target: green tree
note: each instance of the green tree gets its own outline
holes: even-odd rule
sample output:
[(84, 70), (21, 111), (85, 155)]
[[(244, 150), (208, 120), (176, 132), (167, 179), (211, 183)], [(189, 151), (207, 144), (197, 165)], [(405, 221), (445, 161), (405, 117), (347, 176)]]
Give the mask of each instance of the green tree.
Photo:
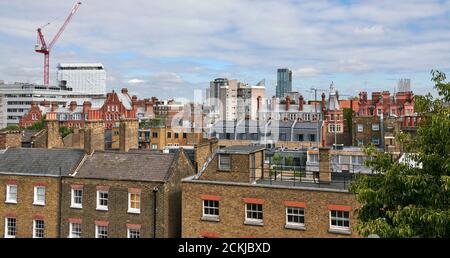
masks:
[(279, 153), (275, 153), (272, 159), (272, 160), (275, 165), (279, 165), (281, 162), (282, 157), (281, 156)]
[(70, 128), (64, 126), (60, 126), (59, 131), (62, 138), (63, 138), (72, 133), (73, 133), (73, 130), (74, 129)]
[(438, 71), (432, 71), (432, 77), (439, 97), (435, 99), (430, 94), (415, 97), (415, 110), (421, 114), (422, 120), (417, 129), (417, 135), (404, 145), (410, 159), (418, 165), (410, 165), (394, 161), (389, 154), (375, 152), (374, 148), (369, 147), (366, 151), (371, 155), (376, 155), (376, 159), (366, 162), (374, 171), (374, 175), (359, 175), (354, 183), (350, 186), (350, 191), (356, 193), (358, 201), (363, 205), (357, 212), (358, 220), (356, 228), (364, 236), (371, 234), (377, 234), (381, 237), (450, 237), (450, 212), (449, 208), (450, 194), (450, 116), (449, 108), (450, 94), (450, 83), (445, 82), (446, 78), (444, 74)]

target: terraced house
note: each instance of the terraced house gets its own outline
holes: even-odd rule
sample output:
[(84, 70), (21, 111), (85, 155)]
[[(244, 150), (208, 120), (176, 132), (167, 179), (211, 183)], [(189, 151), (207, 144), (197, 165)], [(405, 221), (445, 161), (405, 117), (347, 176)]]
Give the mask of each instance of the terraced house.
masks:
[(60, 184), (62, 176), (66, 176), (72, 173), (84, 156), (83, 150), (65, 149), (27, 149), (9, 148), (0, 152), (0, 235), (6, 238), (40, 238), (47, 237), (52, 238), (59, 237), (60, 203), (61, 188)]
[(61, 237), (77, 238), (81, 237), (94, 238), (120, 238), (179, 237), (181, 228), (181, 179), (194, 173), (193, 165), (181, 149), (178, 153), (153, 153), (137, 151), (131, 152), (95, 151), (92, 155), (86, 156), (82, 163), (73, 173), (63, 178), (62, 183), (62, 204)]
[(196, 175), (183, 179), (182, 187), (183, 191), (182, 206), (182, 237), (359, 237), (353, 229), (356, 220), (354, 213), (358, 206), (354, 194), (349, 193), (347, 188), (351, 179), (342, 173), (332, 173), (330, 169), (329, 148), (319, 148), (319, 164), (320, 168), (317, 177), (308, 174), (304, 171), (285, 168), (264, 162), (265, 150), (264, 146), (240, 146), (236, 145), (216, 150), (212, 153), (203, 167)]

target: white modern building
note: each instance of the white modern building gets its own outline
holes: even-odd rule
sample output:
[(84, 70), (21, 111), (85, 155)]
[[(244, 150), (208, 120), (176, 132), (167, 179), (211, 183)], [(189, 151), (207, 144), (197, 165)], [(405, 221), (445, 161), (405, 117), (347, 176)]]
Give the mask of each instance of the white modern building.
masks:
[(83, 94), (94, 95), (106, 95), (106, 72), (103, 65), (100, 63), (60, 63), (57, 67), (57, 76), (58, 84), (64, 86), (71, 88), (74, 92), (78, 92)]
[(9, 84), (0, 82), (0, 128), (4, 128), (8, 125), (18, 125), (20, 118), (28, 112), (31, 107), (32, 102), (38, 103), (42, 103), (43, 101), (54, 102), (58, 103), (59, 106), (69, 106), (71, 101), (76, 101), (78, 105), (82, 105), (84, 101), (90, 101), (94, 107), (97, 106), (101, 106), (104, 102), (106, 98), (102, 95), (90, 95), (78, 93), (69, 88), (34, 84), (17, 82)]

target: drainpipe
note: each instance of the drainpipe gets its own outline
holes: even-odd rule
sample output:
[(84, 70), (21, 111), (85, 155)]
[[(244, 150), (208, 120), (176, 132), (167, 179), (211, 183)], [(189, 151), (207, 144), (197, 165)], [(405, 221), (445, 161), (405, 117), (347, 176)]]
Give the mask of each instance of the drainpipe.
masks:
[(153, 188), (153, 209), (154, 207), (153, 214), (153, 238), (156, 238), (156, 226), (157, 210), (157, 206), (156, 208), (157, 202), (157, 196), (158, 188), (157, 186)]
[(57, 231), (58, 238), (61, 238), (61, 230), (62, 220), (61, 216), (62, 212), (62, 169), (63, 168), (59, 167), (59, 201), (58, 218), (59, 224), (58, 233)]

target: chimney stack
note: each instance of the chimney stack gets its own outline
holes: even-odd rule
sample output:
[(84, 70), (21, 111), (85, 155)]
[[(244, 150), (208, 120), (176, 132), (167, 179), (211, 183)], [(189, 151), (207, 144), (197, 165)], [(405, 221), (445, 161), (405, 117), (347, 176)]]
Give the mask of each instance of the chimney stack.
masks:
[(325, 112), (326, 108), (326, 103), (325, 99), (326, 97), (325, 93), (322, 93), (321, 98), (322, 112)]
[(120, 151), (124, 152), (128, 152), (131, 149), (137, 149), (139, 148), (138, 141), (138, 132), (139, 126), (138, 119), (134, 118), (129, 118), (121, 117), (120, 121), (119, 134), (119, 147)]
[(88, 113), (92, 106), (91, 102), (89, 101), (84, 101), (83, 104), (83, 113), (86, 114)]
[(276, 103), (277, 105), (276, 100), (276, 96), (272, 96), (271, 107), (273, 112), (274, 110), (275, 112), (276, 107)]
[(47, 148), (62, 147), (64, 146), (59, 130), (59, 125), (57, 119), (57, 114), (54, 112), (48, 112), (46, 115), (45, 122), (45, 126), (47, 137), (46, 142), (46, 146)]
[(101, 110), (89, 110), (88, 114), (88, 118), (85, 122), (84, 135), (84, 149), (86, 154), (90, 155), (96, 150), (104, 150), (105, 146), (104, 137), (104, 125)]
[(53, 112), (57, 110), (58, 108), (58, 103), (56, 102), (52, 102), (51, 105), (51, 111)]
[(128, 89), (126, 88), (122, 88), (121, 91), (122, 94), (128, 94)]
[(71, 111), (74, 111), (77, 107), (77, 102), (75, 101), (71, 101), (69, 106)]
[(286, 111), (289, 111), (290, 105), (290, 97), (288, 96), (286, 96)]
[(331, 175), (330, 156), (330, 148), (328, 147), (319, 147), (319, 181), (322, 183), (330, 183), (331, 181)]
[(303, 111), (304, 100), (302, 95), (300, 95), (299, 98), (299, 111)]

